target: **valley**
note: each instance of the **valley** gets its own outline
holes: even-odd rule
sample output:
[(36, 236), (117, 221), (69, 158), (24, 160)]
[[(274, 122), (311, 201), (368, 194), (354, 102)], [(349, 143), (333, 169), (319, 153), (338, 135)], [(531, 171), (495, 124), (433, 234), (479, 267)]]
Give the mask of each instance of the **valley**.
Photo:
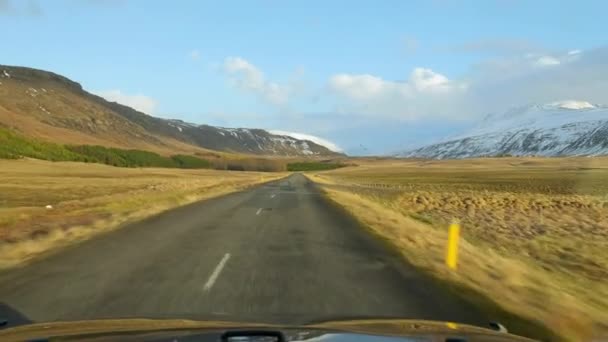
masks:
[[(608, 289), (605, 284), (608, 261), (602, 251), (608, 249), (608, 187), (608, 163), (603, 119), (605, 107), (575, 103), (520, 107), (501, 115), (490, 116), (468, 135), (403, 153), (404, 158), (350, 157), (309, 140), (256, 129), (212, 127), (171, 119), (157, 118), (86, 92), (79, 84), (55, 74), (39, 70), (2, 66), (0, 93), (0, 220), (0, 269), (24, 269), (25, 278), (40, 265), (73, 253), (101, 253), (98, 240), (118, 238), (120, 247), (139, 239), (160, 248), (141, 231), (149, 222), (166, 221), (193, 235), (205, 233), (195, 229), (198, 222), (207, 222), (206, 229), (223, 226), (225, 239), (253, 238), (230, 230), (234, 225), (246, 230), (247, 215), (283, 218), (284, 212), (321, 222), (325, 228), (314, 234), (335, 234), (333, 225), (345, 227), (355, 224), (385, 242), (415, 274), (414, 283), (439, 284), (431, 293), (449, 303), (447, 311), (429, 311), (419, 306), (430, 294), (417, 293), (419, 286), (409, 289), (417, 295), (401, 295), (391, 287), (399, 283), (390, 272), (382, 275), (387, 283), (366, 284), (372, 290), (389, 285), (394, 297), (401, 297), (411, 305), (391, 310), (449, 320), (464, 314), (457, 301), (470, 305), (468, 321), (477, 323), (482, 315), (507, 324), (515, 333), (547, 339), (584, 339), (606, 330)], [(448, 270), (443, 263), (448, 225), (456, 220), (463, 226), (458, 272)], [(191, 206), (210, 211), (216, 203), (222, 203), (223, 216), (201, 221)], [(147, 312), (137, 302), (118, 308), (126, 313)], [(181, 241), (179, 235), (158, 231), (170, 241)], [(306, 249), (317, 249), (313, 235), (306, 239)], [(309, 264), (311, 255), (301, 255), (293, 262)], [(379, 303), (370, 301), (365, 310), (377, 311)], [(44, 319), (55, 317), (48, 311), (35, 312)], [(346, 256), (330, 248), (328, 254), (340, 259)], [(227, 219), (232, 210), (241, 214), (236, 220)], [(132, 256), (147, 266), (143, 254)], [(268, 263), (269, 253), (261, 253), (258, 257)], [(370, 262), (370, 253), (357, 256)], [(357, 241), (356, 233), (343, 241)], [(302, 240), (281, 236), (295, 244)], [(385, 260), (389, 254), (373, 250)], [(327, 217), (321, 212), (339, 210)], [(300, 225), (288, 225), (299, 233)], [(244, 314), (235, 308), (232, 316)], [(88, 291), (78, 288), (85, 298)], [(230, 198), (242, 198), (237, 204)], [(338, 283), (335, 288), (350, 287)]]
[(262, 1), (0, 0), (0, 132), (0, 341), (174, 341), (409, 342), (413, 341), (608, 342), (608, 48), (605, 25), (608, 1), (472, 1)]

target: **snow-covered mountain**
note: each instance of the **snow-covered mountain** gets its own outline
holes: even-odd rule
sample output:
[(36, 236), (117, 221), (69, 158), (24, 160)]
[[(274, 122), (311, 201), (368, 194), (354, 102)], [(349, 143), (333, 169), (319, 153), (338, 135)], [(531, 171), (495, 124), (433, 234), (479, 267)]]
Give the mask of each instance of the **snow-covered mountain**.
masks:
[(464, 135), (444, 141), (401, 153), (400, 156), (413, 157), (435, 158), (439, 159), (510, 155), (517, 156), (587, 156), (608, 155), (608, 106), (594, 105), (584, 101), (562, 101), (540, 105), (532, 105), (514, 108), (502, 114), (490, 115), (483, 120), (480, 125)]

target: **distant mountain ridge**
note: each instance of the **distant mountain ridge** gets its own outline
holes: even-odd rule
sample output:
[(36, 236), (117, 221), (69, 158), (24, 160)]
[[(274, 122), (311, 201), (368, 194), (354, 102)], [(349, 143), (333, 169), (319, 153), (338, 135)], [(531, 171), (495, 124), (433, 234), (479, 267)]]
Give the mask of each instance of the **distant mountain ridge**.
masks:
[(29, 68), (0, 65), (0, 124), (16, 130), (24, 134), (51, 141), (65, 143), (94, 144), (128, 148), (148, 149), (161, 152), (192, 151), (198, 149), (259, 155), (296, 156), (334, 156), (340, 154), (312, 141), (294, 138), (286, 135), (277, 135), (261, 129), (226, 128), (192, 124), (180, 120), (164, 119), (151, 116), (124, 105), (108, 101), (101, 97), (85, 91), (80, 84), (60, 75), (51, 72)]
[(441, 159), (479, 157), (510, 155), (517, 156), (591, 156), (608, 155), (608, 107), (589, 103), (584, 101), (562, 101), (546, 104), (536, 104), (514, 108), (503, 113), (487, 116), (478, 127), (461, 136), (404, 152), (398, 155), (405, 157), (417, 157)]

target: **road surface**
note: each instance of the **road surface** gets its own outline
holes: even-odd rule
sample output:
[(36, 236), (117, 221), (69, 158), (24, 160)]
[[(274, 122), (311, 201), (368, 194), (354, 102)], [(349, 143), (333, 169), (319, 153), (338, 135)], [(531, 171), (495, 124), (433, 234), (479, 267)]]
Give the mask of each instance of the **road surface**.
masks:
[(46, 321), (133, 317), (241, 320), (291, 324), (300, 324), (315, 320), (355, 317), (396, 317), (441, 320), (479, 324), (488, 323), (485, 318), (469, 306), (439, 289), (362, 228), (350, 217), (328, 202), (304, 176), (296, 174), (280, 181), (172, 210), (74, 246), (24, 267), (0, 273), (0, 314), (17, 324), (19, 320)]

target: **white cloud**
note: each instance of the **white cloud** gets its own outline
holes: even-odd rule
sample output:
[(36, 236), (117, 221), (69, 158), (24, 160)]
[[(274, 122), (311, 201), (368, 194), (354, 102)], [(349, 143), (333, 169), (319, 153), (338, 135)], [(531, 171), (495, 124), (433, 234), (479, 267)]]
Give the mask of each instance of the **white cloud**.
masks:
[[(329, 78), (329, 87), (340, 99), (337, 106), (343, 112), (411, 120), (427, 117), (443, 117), (452, 115), (448, 109), (448, 105), (457, 98), (453, 95), (466, 91), (467, 83), (452, 81), (443, 75), (427, 68), (415, 68), (407, 81), (396, 81), (386, 80), (374, 75), (338, 74)], [(433, 111), (433, 104), (438, 104), (437, 111)]]
[(199, 60), (200, 58), (200, 51), (195, 49), (196, 50), (192, 50), (189, 54), (189, 57), (193, 60)]
[(558, 60), (560, 64), (554, 63), (541, 67), (536, 63), (540, 57), (550, 54), (522, 56), (509, 59), (493, 60), (487, 61), (475, 68), (475, 73), (470, 84), (469, 98), (476, 103), (477, 115), (484, 115), (490, 112), (496, 112), (503, 111), (511, 107), (533, 103), (549, 103), (571, 99), (575, 99), (592, 103), (608, 103), (606, 96), (608, 92), (608, 48), (601, 48), (572, 54), (566, 52), (549, 55)]
[(541, 56), (536, 60), (535, 64), (542, 67), (547, 66), (552, 66), (561, 64), (560, 60), (554, 57), (550, 56)]
[(398, 83), (386, 81), (378, 77), (366, 74), (361, 75), (345, 74), (339, 74), (331, 77), (329, 82), (332, 89), (341, 94), (356, 100), (365, 100), (375, 98), (396, 90), (400, 87)]
[(487, 59), (473, 66), (468, 76), (470, 83), (474, 86), (483, 82), (491, 90), (493, 83), (498, 83), (540, 73), (548, 73), (558, 71), (568, 67), (581, 58), (585, 56), (581, 50), (573, 50), (569, 52), (554, 53), (528, 53), (520, 55)]
[(290, 88), (272, 81), (268, 81), (262, 71), (250, 62), (240, 57), (227, 57), (224, 62), (224, 71), (228, 74), (235, 86), (241, 89), (255, 94), (271, 104), (278, 105), (284, 105), (288, 102), (290, 95)]
[(436, 90), (449, 90), (452, 86), (448, 78), (443, 75), (436, 73), (430, 69), (422, 68), (415, 68), (412, 73), (410, 79), (411, 83), (417, 91)]
[(415, 96), (418, 94), (428, 92), (447, 91), (461, 89), (467, 86), (463, 83), (459, 83), (451, 81), (445, 76), (427, 68), (415, 68), (411, 73), (408, 82), (392, 81), (388, 81), (376, 76), (365, 74), (360, 75), (352, 74), (338, 74), (331, 77), (329, 81), (330, 88), (339, 93), (358, 100), (363, 100), (392, 95), (407, 96)]
[(297, 139), (304, 140), (308, 140), (325, 147), (335, 152), (343, 152), (343, 149), (336, 144), (326, 139), (322, 138), (312, 135), (300, 133), (292, 132), (277, 130), (270, 130), (269, 132), (272, 134), (289, 136)]
[(149, 114), (154, 114), (158, 104), (156, 100), (150, 97), (140, 94), (131, 95), (124, 93), (121, 90), (115, 89), (114, 90), (94, 91), (94, 93), (100, 96), (109, 101), (119, 103), (130, 107), (144, 113)]
[(474, 66), (459, 79), (452, 79), (429, 68), (414, 68), (406, 80), (388, 80), (376, 75), (364, 74), (338, 74), (328, 78), (329, 98), (334, 100), (334, 112), (354, 116), (373, 118), (377, 120), (407, 120), (411, 121), (448, 120), (475, 120), (492, 112), (503, 111), (511, 107), (534, 103), (549, 103), (571, 99), (578, 99), (592, 103), (608, 103), (608, 47), (588, 51), (572, 50), (539, 53), (535, 52), (488, 59)]

